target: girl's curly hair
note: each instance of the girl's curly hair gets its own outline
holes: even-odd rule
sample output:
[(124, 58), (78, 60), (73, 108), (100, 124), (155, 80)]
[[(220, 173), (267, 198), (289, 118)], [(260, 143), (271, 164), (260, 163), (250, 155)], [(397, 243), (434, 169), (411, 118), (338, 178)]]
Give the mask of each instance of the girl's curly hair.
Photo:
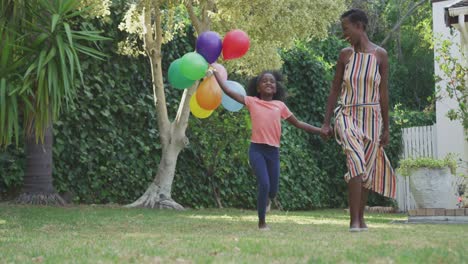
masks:
[(286, 93), (285, 88), (282, 82), (284, 78), (280, 72), (275, 70), (266, 70), (262, 72), (262, 73), (255, 77), (250, 80), (247, 87), (247, 94), (250, 96), (255, 96), (259, 98), (260, 98), (260, 94), (258, 93), (257, 88), (261, 79), (262, 79), (265, 74), (269, 74), (273, 75), (276, 81), (276, 90), (277, 90), (273, 97), (273, 101), (274, 100), (284, 101), (286, 97)]

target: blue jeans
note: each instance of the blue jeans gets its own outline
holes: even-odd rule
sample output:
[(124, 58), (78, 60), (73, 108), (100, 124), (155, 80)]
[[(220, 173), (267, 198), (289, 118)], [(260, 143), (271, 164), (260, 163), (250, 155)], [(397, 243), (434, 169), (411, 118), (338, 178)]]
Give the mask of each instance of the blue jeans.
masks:
[(280, 166), (279, 159), (279, 148), (265, 144), (251, 143), (249, 150), (249, 158), (250, 164), (257, 178), (258, 190), (257, 207), (259, 220), (265, 220), (266, 209), (268, 201), (268, 198), (273, 199), (276, 195), (278, 191), (279, 183)]

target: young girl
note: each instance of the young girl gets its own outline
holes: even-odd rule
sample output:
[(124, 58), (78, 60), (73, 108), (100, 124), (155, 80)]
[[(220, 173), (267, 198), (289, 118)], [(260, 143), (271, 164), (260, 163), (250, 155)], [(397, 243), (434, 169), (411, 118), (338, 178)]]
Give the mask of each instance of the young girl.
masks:
[(249, 150), (249, 160), (252, 167), (257, 178), (258, 188), (258, 194), (257, 207), (259, 220), (258, 224), (259, 230), (269, 230), (265, 220), (266, 209), (270, 199), (271, 200), (275, 197), (278, 191), (280, 166), (279, 161), (279, 151), (281, 132), (281, 120), (285, 119), (290, 123), (296, 127), (311, 133), (319, 134), (321, 129), (298, 120), (290, 111), (283, 101), (285, 95), (285, 91), (281, 82), (282, 78), (278, 72), (270, 71), (265, 71), (250, 81), (247, 91), (248, 96), (241, 95), (231, 90), (223, 81), (219, 74), (214, 70), (214, 75), (225, 94), (240, 103), (245, 105), (250, 113), (252, 128), (251, 142)]

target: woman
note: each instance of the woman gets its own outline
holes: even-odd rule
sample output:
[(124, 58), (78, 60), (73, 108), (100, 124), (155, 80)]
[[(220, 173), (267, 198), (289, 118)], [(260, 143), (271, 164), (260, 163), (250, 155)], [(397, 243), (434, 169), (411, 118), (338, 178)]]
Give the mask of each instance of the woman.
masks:
[(331, 115), (339, 94), (341, 93), (339, 106), (335, 111), (335, 132), (338, 136), (337, 140), (341, 144), (346, 156), (348, 172), (344, 177), (348, 185), (350, 214), (350, 232), (364, 231), (368, 228), (364, 219), (364, 209), (366, 204), (369, 189), (388, 197), (395, 198), (395, 174), (383, 149), (389, 142), (388, 90), (387, 86), (388, 78), (388, 58), (385, 49), (371, 42), (367, 36), (366, 29), (368, 22), (367, 16), (362, 10), (352, 9), (341, 15), (341, 21), (344, 37), (352, 46), (341, 50), (337, 64), (336, 71), (327, 104), (325, 118), (321, 133), (325, 138), (333, 135), (330, 124)]

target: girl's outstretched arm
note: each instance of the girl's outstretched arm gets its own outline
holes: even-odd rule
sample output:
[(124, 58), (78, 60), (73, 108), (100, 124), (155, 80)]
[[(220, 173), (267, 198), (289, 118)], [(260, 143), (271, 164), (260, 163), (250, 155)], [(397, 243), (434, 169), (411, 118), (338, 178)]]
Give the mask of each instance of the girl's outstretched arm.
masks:
[(236, 101), (244, 105), (245, 105), (244, 95), (237, 93), (229, 88), (221, 78), (218, 72), (214, 70), (213, 69), (213, 73), (219, 85), (226, 95), (227, 95)]
[(302, 129), (309, 133), (316, 134), (320, 134), (321, 130), (321, 128), (316, 127), (302, 121), (300, 121), (293, 115), (290, 116), (290, 117), (286, 119), (286, 121), (298, 128)]

